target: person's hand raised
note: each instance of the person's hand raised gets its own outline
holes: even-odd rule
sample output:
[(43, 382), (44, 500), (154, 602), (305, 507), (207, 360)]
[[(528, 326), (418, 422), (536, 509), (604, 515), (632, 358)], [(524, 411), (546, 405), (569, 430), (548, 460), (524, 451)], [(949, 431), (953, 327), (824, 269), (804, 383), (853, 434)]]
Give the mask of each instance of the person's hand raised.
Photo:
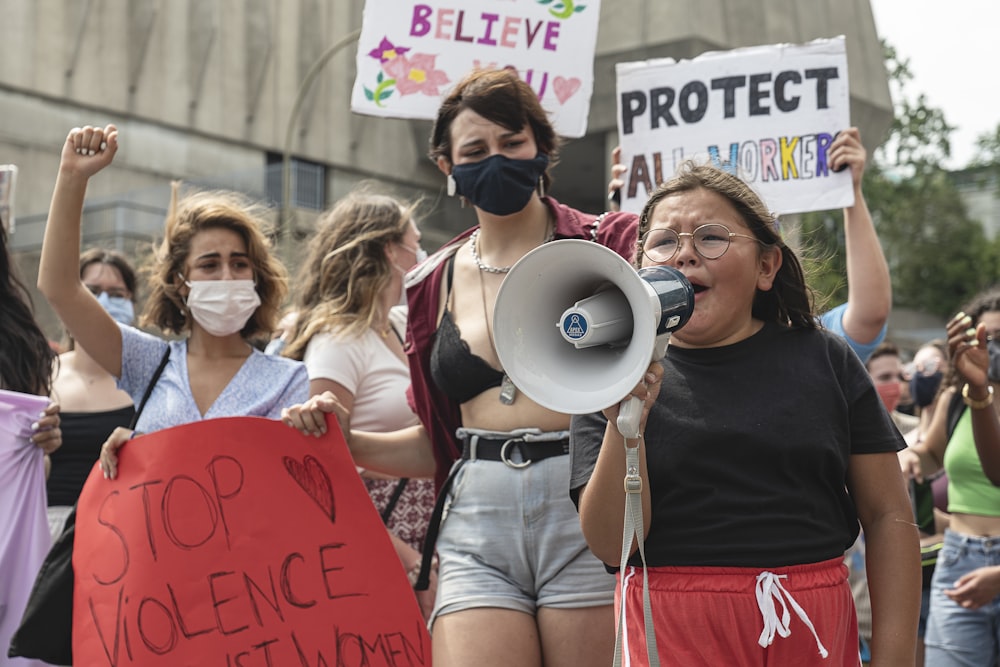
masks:
[(947, 325), (947, 331), (950, 356), (957, 372), (968, 384), (974, 387), (984, 387), (988, 381), (989, 358), (987, 348), (985, 324), (981, 323), (977, 326), (972, 327), (972, 318), (960, 312)]
[(118, 148), (118, 131), (114, 125), (108, 125), (104, 128), (87, 126), (80, 128), (73, 128), (69, 133), (63, 147), (60, 167), (62, 171), (89, 178), (111, 163)]
[(860, 187), (867, 160), (867, 152), (861, 141), (860, 132), (857, 127), (852, 127), (838, 133), (830, 146), (828, 153), (828, 163), (834, 171), (840, 171), (846, 168), (851, 168), (852, 182), (855, 187)]

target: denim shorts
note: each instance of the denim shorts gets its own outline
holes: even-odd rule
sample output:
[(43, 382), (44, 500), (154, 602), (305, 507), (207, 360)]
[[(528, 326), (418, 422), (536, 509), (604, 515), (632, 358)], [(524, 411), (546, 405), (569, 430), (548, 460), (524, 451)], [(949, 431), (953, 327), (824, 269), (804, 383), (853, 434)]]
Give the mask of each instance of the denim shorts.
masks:
[(561, 608), (581, 608), (613, 604), (615, 579), (589, 550), (583, 538), (578, 514), (569, 496), (569, 457), (562, 455), (537, 461), (523, 468), (515, 469), (502, 462), (482, 460), (459, 462), (462, 466), (456, 475), (437, 541), (439, 564), (437, 596), (430, 626), (439, 615), (475, 608), (504, 608), (534, 614), (538, 607)]
[(997, 664), (1000, 642), (1000, 595), (982, 608), (971, 610), (962, 608), (944, 594), (944, 590), (950, 589), (961, 576), (981, 567), (1000, 565), (1000, 537), (985, 538), (970, 536), (946, 530), (943, 548), (939, 554), (932, 582), (930, 609), (925, 638), (925, 664), (929, 667), (988, 667)]

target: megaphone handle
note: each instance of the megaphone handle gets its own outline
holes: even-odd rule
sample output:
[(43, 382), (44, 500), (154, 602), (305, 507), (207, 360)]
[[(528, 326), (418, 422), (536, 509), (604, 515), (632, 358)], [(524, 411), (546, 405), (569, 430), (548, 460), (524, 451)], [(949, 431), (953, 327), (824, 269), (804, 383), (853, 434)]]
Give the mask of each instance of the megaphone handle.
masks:
[(643, 406), (643, 401), (634, 396), (630, 396), (621, 402), (616, 424), (619, 431), (625, 439), (635, 439), (639, 437), (639, 424), (641, 417)]

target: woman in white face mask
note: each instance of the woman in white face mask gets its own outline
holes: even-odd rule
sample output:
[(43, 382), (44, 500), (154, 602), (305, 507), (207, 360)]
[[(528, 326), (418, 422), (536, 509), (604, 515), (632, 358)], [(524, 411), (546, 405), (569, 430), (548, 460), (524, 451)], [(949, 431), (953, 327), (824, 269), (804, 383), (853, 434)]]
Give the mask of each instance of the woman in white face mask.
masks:
[[(406, 393), (410, 377), (403, 346), (406, 324), (406, 308), (400, 306), (405, 274), (427, 255), (420, 246), (420, 233), (413, 219), (414, 208), (363, 187), (346, 196), (320, 218), (314, 238), (309, 242), (310, 252), (295, 283), (300, 290), (295, 299), (296, 319), (283, 354), (305, 362), (310, 378), (310, 396), (332, 391), (351, 412), (352, 423), (365, 431), (388, 432), (418, 425), (418, 420), (407, 404)], [(415, 573), (420, 564), (420, 550), (434, 505), (434, 487), (431, 479), (403, 479), (361, 470), (367, 489), (384, 520), (404, 569)], [(431, 612), (434, 589), (417, 594), (425, 616)]]
[[(138, 432), (148, 432), (203, 419), (231, 416), (279, 417), (282, 408), (303, 401), (308, 395), (308, 377), (302, 363), (261, 354), (247, 340), (273, 330), (286, 289), (287, 277), (283, 265), (271, 254), (260, 215), (237, 194), (221, 192), (199, 193), (177, 200), (176, 190), (167, 217), (165, 237), (150, 270), (149, 295), (141, 322), (180, 338), (170, 343), (114, 320), (73, 270), (78, 264), (82, 207), (89, 178), (111, 163), (118, 147), (118, 129), (110, 125), (104, 128), (85, 127), (71, 130), (64, 145), (43, 245), (38, 284), (70, 333), (137, 403), (153, 380), (162, 361), (167, 360), (135, 427)], [(118, 428), (102, 448), (101, 462), (107, 476), (117, 476), (117, 449), (133, 434), (129, 429)]]
[[(75, 503), (107, 437), (117, 428), (129, 425), (134, 415), (133, 398), (117, 387), (116, 381), (72, 336), (68, 336), (67, 351), (60, 355), (52, 382), (52, 395), (62, 406), (63, 447), (50, 455), (52, 466), (47, 482), (47, 493), (49, 524), (54, 540), (61, 531), (66, 518)], [(117, 251), (91, 247), (80, 256), (79, 279), (114, 320), (126, 325), (134, 325), (137, 282), (135, 270), (126, 257)]]

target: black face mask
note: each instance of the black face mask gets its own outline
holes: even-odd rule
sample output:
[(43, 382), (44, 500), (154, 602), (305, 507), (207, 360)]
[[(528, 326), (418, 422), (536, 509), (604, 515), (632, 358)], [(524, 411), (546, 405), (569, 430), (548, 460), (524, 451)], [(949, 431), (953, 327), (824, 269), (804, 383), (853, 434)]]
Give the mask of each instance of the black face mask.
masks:
[(498, 154), (474, 163), (454, 165), (452, 175), (456, 185), (456, 192), (484, 211), (499, 216), (506, 216), (521, 211), (526, 207), (548, 164), (548, 156), (541, 154), (531, 160), (514, 160)]
[(992, 340), (988, 342), (987, 347), (989, 357), (988, 378), (991, 382), (1000, 382), (1000, 340)]
[(933, 401), (936, 395), (942, 379), (942, 373), (938, 371), (931, 375), (914, 374), (910, 382), (910, 392), (916, 406), (923, 408), (929, 406)]

